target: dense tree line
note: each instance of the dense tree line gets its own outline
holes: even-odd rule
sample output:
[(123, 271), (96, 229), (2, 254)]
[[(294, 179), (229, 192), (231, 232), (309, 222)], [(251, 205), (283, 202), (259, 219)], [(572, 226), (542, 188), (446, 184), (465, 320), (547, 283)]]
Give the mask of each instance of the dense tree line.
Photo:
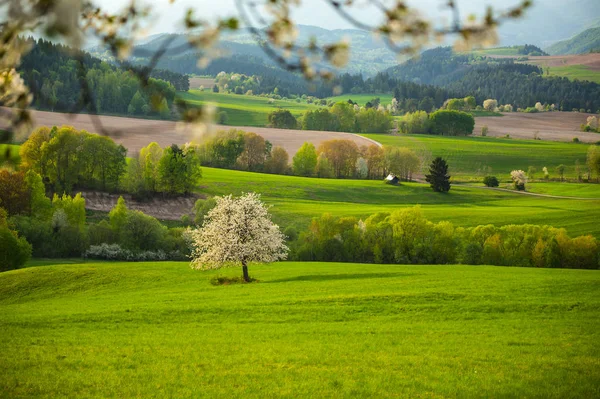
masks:
[(28, 196), (25, 200), (35, 204), (29, 211), (21, 211), (9, 214), (0, 205), (0, 249), (6, 249), (10, 252), (0, 251), (0, 261), (6, 254), (8, 262), (0, 262), (0, 271), (21, 267), (30, 256), (49, 258), (64, 257), (87, 257), (117, 260), (184, 260), (189, 252), (183, 228), (167, 228), (156, 219), (141, 212), (128, 210), (122, 198), (109, 215), (109, 220), (103, 220), (98, 223), (88, 223), (86, 219), (85, 200), (80, 193), (74, 196), (66, 195), (59, 196), (55, 194), (52, 200), (45, 196), (41, 177), (30, 170), (26, 184)]
[[(395, 80), (427, 84), (443, 87), (453, 94), (445, 97), (473, 95), (479, 103), (488, 98), (496, 98), (500, 103), (511, 104), (516, 108), (534, 107), (536, 103), (555, 104), (561, 110), (568, 111), (584, 109), (594, 112), (600, 109), (600, 84), (586, 81), (572, 81), (566, 78), (554, 77), (544, 77), (542, 69), (534, 65), (515, 62), (511, 59), (490, 59), (481, 56), (454, 54), (450, 48), (436, 48), (425, 52), (418, 58), (387, 70), (383, 75), (387, 75), (390, 84), (385, 92), (391, 92), (395, 86), (391, 83)], [(378, 77), (380, 81), (385, 79)]]
[(454, 136), (467, 135), (472, 134), (475, 124), (474, 117), (468, 113), (460, 111), (447, 110), (441, 110), (428, 114), (424, 111), (418, 111), (411, 113), (406, 113), (399, 125), (399, 129), (402, 133), (411, 134), (430, 134)]
[(362, 220), (352, 217), (335, 218), (328, 214), (313, 219), (307, 231), (301, 233), (298, 240), (292, 244), (292, 259), (306, 261), (328, 261), (411, 264), (453, 264), (457, 263), (477, 265), (482, 264), (507, 266), (596, 269), (600, 267), (600, 243), (591, 235), (570, 238), (564, 229), (533, 225), (511, 225), (500, 227), (485, 225), (469, 228), (458, 228), (445, 221), (435, 223), (428, 221), (418, 207), (404, 209), (390, 213), (379, 213)]
[(189, 75), (177, 73), (169, 70), (163, 69), (155, 69), (150, 72), (150, 77), (168, 82), (178, 91), (188, 91), (190, 88), (189, 79)]
[[(170, 118), (170, 108), (175, 95), (176, 88), (165, 80), (150, 78), (147, 86), (143, 87), (133, 73), (97, 59), (82, 51), (76, 51), (65, 46), (40, 39), (36, 41), (28, 39), (28, 44), (32, 46), (32, 50), (23, 57), (19, 70), (26, 84), (33, 94), (33, 107), (55, 111), (71, 111), (78, 104), (82, 102), (82, 84), (86, 83), (93, 94), (97, 113), (109, 113), (157, 116), (164, 118)], [(181, 85), (187, 77), (175, 78), (175, 74), (166, 72), (158, 72), (169, 79), (182, 80)], [(159, 104), (154, 99), (159, 92), (164, 97)]]
[(21, 162), (20, 169), (24, 171), (32, 171), (40, 175), (52, 193), (70, 192), (76, 188), (99, 189), (105, 191), (127, 191), (138, 197), (147, 197), (160, 193), (171, 195), (190, 194), (201, 176), (200, 160), (195, 146), (187, 146), (183, 148), (173, 145), (164, 149), (155, 143), (151, 143), (136, 156), (126, 162), (126, 149), (108, 137), (77, 130), (71, 126), (53, 127), (54, 128), (40, 127), (34, 131), (20, 149)]
[(336, 131), (362, 133), (387, 133), (392, 127), (392, 118), (389, 112), (382, 106), (378, 108), (372, 106), (368, 107), (362, 107), (345, 102), (338, 102), (330, 108), (322, 108), (314, 110), (309, 110), (305, 112), (301, 119), (300, 124), (303, 130)]
[(487, 98), (495, 98), (501, 103), (507, 103), (519, 108), (533, 107), (537, 102), (548, 104), (556, 104), (557, 108), (564, 111), (582, 110), (593, 112), (600, 110), (600, 84), (586, 81), (574, 81), (561, 77), (544, 77), (539, 73), (525, 74), (514, 71), (512, 67), (482, 67), (475, 68), (466, 74), (462, 80), (451, 83), (447, 86), (449, 89), (474, 95), (479, 103)]

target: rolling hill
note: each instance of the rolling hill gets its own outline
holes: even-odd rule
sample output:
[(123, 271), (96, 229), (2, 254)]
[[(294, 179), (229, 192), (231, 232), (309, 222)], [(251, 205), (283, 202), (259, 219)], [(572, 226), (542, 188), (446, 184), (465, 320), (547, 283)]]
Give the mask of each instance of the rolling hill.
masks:
[(217, 276), (239, 276), (240, 269), (203, 272), (192, 270), (186, 262), (127, 263), (86, 263), (25, 268), (0, 274), (0, 352), (0, 390), (3, 396), (14, 398), (101, 397), (251, 398), (342, 397), (542, 397), (546, 398), (597, 397), (600, 353), (597, 343), (600, 326), (598, 290), (600, 275), (597, 271), (476, 266), (416, 266), (281, 262), (270, 265), (250, 265), (250, 272), (260, 283), (212, 287), (210, 280)]
[(552, 55), (557, 55), (580, 54), (588, 53), (592, 50), (600, 51), (600, 27), (588, 29), (569, 39), (554, 44), (546, 49), (547, 52)]

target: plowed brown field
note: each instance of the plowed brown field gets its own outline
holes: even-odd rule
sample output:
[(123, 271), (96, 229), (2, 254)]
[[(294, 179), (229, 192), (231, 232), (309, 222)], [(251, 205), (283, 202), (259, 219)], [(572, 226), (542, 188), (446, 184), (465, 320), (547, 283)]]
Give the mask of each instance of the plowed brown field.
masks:
[[(119, 143), (123, 144), (129, 151), (130, 156), (153, 141), (164, 147), (173, 144), (185, 144), (195, 138), (191, 130), (184, 131), (177, 129), (175, 122), (110, 116), (98, 116), (101, 127)], [(275, 146), (283, 146), (292, 158), (293, 156), (304, 142), (311, 142), (317, 146), (323, 141), (331, 139), (349, 139), (355, 142), (360, 146), (377, 143), (369, 139), (349, 133), (277, 129), (269, 128), (220, 126), (216, 124), (215, 129), (229, 129), (233, 128), (256, 133), (268, 140)], [(69, 125), (92, 132), (100, 132), (100, 126), (94, 123), (93, 118), (86, 114), (73, 115), (69, 114), (41, 111), (32, 111), (36, 126), (54, 126)]]
[(586, 122), (587, 117), (594, 114), (570, 112), (519, 113), (504, 113), (502, 117), (477, 117), (476, 119), (474, 135), (480, 135), (482, 126), (487, 125), (489, 129), (488, 136), (502, 137), (509, 134), (511, 138), (528, 139), (533, 139), (537, 131), (540, 140), (561, 141), (571, 141), (576, 137), (583, 142), (595, 142), (600, 141), (600, 134), (580, 131), (580, 125)]

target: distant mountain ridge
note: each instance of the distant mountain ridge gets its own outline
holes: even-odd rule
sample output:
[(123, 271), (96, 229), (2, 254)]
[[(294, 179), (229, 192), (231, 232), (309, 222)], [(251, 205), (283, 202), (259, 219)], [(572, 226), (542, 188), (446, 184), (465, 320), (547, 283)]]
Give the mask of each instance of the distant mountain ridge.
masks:
[(600, 27), (588, 29), (569, 39), (554, 44), (546, 49), (546, 52), (552, 55), (559, 55), (582, 54), (590, 52), (592, 50), (596, 50), (600, 49)]
[[(360, 73), (370, 76), (398, 64), (397, 55), (393, 52), (381, 41), (374, 37), (370, 32), (357, 29), (342, 29), (330, 30), (314, 26), (298, 25), (298, 43), (305, 44), (314, 37), (319, 44), (329, 44), (343, 40), (348, 40), (351, 44), (350, 62), (340, 73)], [(247, 55), (263, 59), (266, 64), (272, 65), (272, 60), (266, 55), (249, 30), (243, 29), (235, 32), (224, 33), (216, 48), (222, 51), (224, 57), (235, 55)], [(147, 57), (160, 48), (165, 40), (175, 37), (164, 56), (177, 57), (197, 52), (197, 50), (188, 46), (186, 36), (182, 34), (170, 34), (166, 33), (154, 35), (135, 46), (132, 53), (133, 57), (142, 58)], [(89, 52), (105, 60), (107, 56), (106, 50), (101, 47), (92, 47)]]

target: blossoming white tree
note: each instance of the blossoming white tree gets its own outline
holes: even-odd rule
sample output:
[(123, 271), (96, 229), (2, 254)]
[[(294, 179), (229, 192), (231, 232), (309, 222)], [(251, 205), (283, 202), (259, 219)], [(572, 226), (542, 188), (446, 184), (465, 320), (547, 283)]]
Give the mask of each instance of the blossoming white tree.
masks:
[(514, 185), (517, 190), (525, 190), (525, 185), (527, 182), (527, 177), (526, 173), (522, 170), (513, 170), (511, 173), (511, 177), (513, 181)]
[(217, 204), (207, 215), (202, 227), (192, 232), (192, 261), (191, 266), (196, 269), (207, 270), (242, 264), (244, 281), (249, 281), (248, 268), (248, 262), (271, 262), (286, 259), (288, 248), (285, 244), (285, 237), (277, 225), (272, 222), (267, 206), (260, 199), (260, 195), (255, 193), (249, 193), (237, 198), (230, 196), (216, 197)]

